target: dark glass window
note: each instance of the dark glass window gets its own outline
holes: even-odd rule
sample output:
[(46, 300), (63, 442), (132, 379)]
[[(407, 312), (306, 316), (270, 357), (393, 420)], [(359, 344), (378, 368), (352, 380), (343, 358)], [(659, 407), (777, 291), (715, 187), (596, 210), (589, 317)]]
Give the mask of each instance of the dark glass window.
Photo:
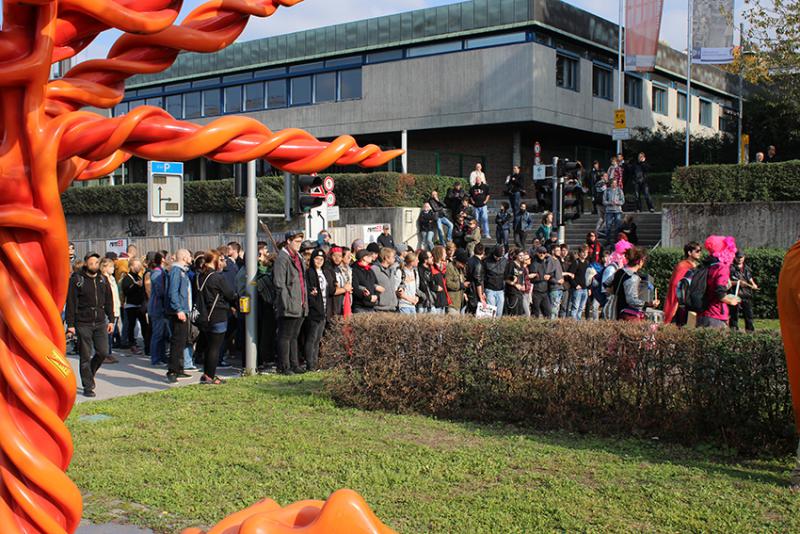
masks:
[(643, 84), (641, 78), (628, 76), (626, 74), (624, 84), (624, 102), (625, 104), (633, 107), (642, 108), (642, 94)]
[(166, 96), (166, 111), (171, 115), (176, 118), (182, 118), (183, 113), (182, 104), (182, 95), (177, 95)]
[(575, 91), (579, 91), (578, 71), (579, 65), (579, 60), (574, 58), (559, 54), (558, 53), (556, 61), (556, 76), (557, 86)]
[(202, 113), (201, 100), (201, 93), (196, 91), (184, 94), (184, 118), (190, 119), (200, 117)]
[(259, 82), (245, 85), (245, 111), (250, 111), (264, 109), (265, 100), (264, 87), (264, 82)]
[(252, 72), (246, 72), (244, 73), (239, 73), (235, 74), (227, 75), (222, 78), (223, 83), (227, 83), (245, 81), (252, 79), (253, 76)]
[(287, 85), (286, 80), (275, 80), (267, 82), (267, 107), (271, 109), (274, 108), (286, 107), (288, 103), (287, 92)]
[(453, 52), (462, 50), (462, 41), (458, 40), (459, 41), (453, 41), (420, 46), (409, 48), (407, 51), (407, 57), (411, 58)]
[(153, 87), (143, 88), (138, 90), (138, 96), (149, 96), (162, 93), (162, 86), (155, 86)]
[(144, 103), (148, 106), (152, 106), (161, 108), (162, 106), (162, 98), (160, 97), (155, 97), (151, 98), (147, 98)]
[(256, 71), (253, 75), (257, 78), (265, 78), (278, 76), (282, 76), (286, 74), (286, 67), (280, 67), (278, 68), (264, 69)]
[(129, 102), (129, 110), (133, 110), (136, 108), (145, 104), (145, 102), (142, 98), (142, 100), (136, 100)]
[(327, 73), (318, 74), (314, 76), (315, 92), (315, 96), (314, 101), (318, 103), (336, 101), (336, 72), (331, 72)]
[(713, 112), (712, 103), (705, 100), (701, 100), (699, 107), (699, 121), (702, 126), (712, 127), (712, 116)]
[(129, 103), (127, 102), (123, 102), (118, 104), (114, 107), (113, 114), (116, 117), (127, 113), (129, 109)]
[(220, 79), (217, 77), (213, 78), (198, 80), (192, 82), (192, 88), (202, 87), (206, 87), (216, 85), (220, 83)]
[(362, 69), (354, 69), (352, 70), (341, 71), (339, 74), (339, 99), (342, 100), (361, 99), (362, 95)]
[(321, 70), (324, 66), (323, 62), (315, 62), (313, 63), (308, 63), (304, 64), (296, 65), (289, 67), (289, 73), (293, 74), (298, 73), (304, 73), (314, 71)]
[(351, 56), (342, 58), (338, 58), (325, 61), (325, 68), (336, 68), (361, 65), (362, 61), (362, 56), (358, 55), (359, 56)]
[(291, 84), (291, 105), (299, 105), (310, 104), (312, 101), (312, 79), (309, 75), (303, 77), (293, 78), (290, 80)]
[(184, 82), (180, 83), (172, 84), (165, 86), (165, 92), (179, 91), (183, 91), (188, 89), (192, 86), (190, 82)]
[(372, 53), (366, 56), (366, 62), (370, 64), (380, 63), (382, 62), (399, 60), (403, 59), (403, 49), (397, 49), (395, 50), (391, 50)]
[(686, 93), (678, 92), (677, 97), (677, 108), (676, 112), (677, 114), (677, 118), (682, 120), (686, 120), (687, 104)]
[(668, 115), (667, 90), (664, 88), (653, 85), (652, 92), (652, 111), (659, 114), (664, 115)]
[(466, 49), (471, 49), (495, 46), (525, 42), (527, 37), (525, 32), (518, 32), (514, 33), (488, 36), (470, 39), (467, 39), (466, 44)]
[(203, 116), (219, 116), (221, 113), (221, 105), (220, 98), (221, 94), (219, 89), (214, 89), (210, 90), (206, 90), (202, 92), (203, 96)]
[(593, 96), (609, 100), (613, 100), (613, 74), (611, 70), (594, 64), (593, 69)]
[(232, 113), (241, 112), (243, 104), (242, 97), (242, 86), (235, 86), (231, 87), (224, 88), (224, 108), (226, 113)]

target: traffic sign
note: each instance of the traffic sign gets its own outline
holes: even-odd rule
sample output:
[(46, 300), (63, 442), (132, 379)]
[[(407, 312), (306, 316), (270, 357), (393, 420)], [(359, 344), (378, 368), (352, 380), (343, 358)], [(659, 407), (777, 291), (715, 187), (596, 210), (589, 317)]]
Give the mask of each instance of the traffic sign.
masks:
[(626, 117), (626, 113), (625, 109), (617, 109), (614, 113), (614, 119), (615, 129), (627, 129)]
[(534, 156), (535, 154), (534, 161), (535, 165), (539, 165), (541, 162), (541, 144), (537, 141), (534, 145)]
[(183, 178), (184, 164), (180, 162), (162, 162), (150, 161), (148, 165), (148, 220), (152, 222), (182, 222), (184, 218), (183, 199)]
[(336, 197), (334, 193), (330, 192), (326, 194), (325, 198), (325, 202), (327, 206), (331, 207), (336, 205)]
[(547, 166), (538, 164), (533, 166), (533, 180), (537, 181), (546, 180), (546, 174)]
[(615, 128), (612, 132), (612, 139), (615, 141), (624, 141), (630, 139), (630, 132), (628, 128), (624, 128), (618, 129)]
[(340, 220), (340, 210), (339, 206), (327, 206), (327, 216), (328, 214), (327, 221), (330, 222), (336, 222)]
[(330, 192), (334, 190), (335, 183), (334, 180), (331, 176), (327, 176), (324, 180), (323, 185), (323, 187), (326, 192)]

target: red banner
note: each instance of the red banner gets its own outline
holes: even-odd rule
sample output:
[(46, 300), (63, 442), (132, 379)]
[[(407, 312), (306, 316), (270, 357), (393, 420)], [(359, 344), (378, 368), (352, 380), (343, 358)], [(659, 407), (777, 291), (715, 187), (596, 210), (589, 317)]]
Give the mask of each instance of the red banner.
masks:
[(625, 23), (625, 71), (653, 71), (655, 67), (663, 8), (663, 0), (627, 0)]

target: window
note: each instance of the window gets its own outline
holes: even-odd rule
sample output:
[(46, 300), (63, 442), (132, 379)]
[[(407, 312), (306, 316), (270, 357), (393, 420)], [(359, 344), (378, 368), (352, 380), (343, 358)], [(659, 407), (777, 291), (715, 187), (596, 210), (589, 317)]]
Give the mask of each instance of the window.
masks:
[(310, 104), (312, 101), (312, 79), (309, 75), (303, 77), (293, 78), (290, 80), (291, 88), (290, 94), (291, 101), (291, 105), (301, 105)]
[(700, 100), (699, 113), (699, 121), (701, 125), (708, 127), (712, 127), (712, 102), (705, 100)]
[(246, 72), (242, 73), (227, 75), (222, 78), (223, 83), (227, 83), (236, 82), (246, 81), (252, 79), (252, 72)]
[(338, 58), (325, 61), (325, 68), (336, 68), (354, 66), (360, 66), (362, 63), (362, 58), (359, 54), (359, 56), (351, 56), (342, 58)]
[(314, 75), (314, 80), (315, 89), (314, 98), (314, 102), (320, 103), (323, 102), (331, 102), (336, 100), (336, 73), (333, 72)]
[(613, 100), (613, 74), (611, 70), (607, 68), (597, 65), (593, 65), (593, 96), (609, 100)]
[(162, 106), (162, 98), (160, 97), (154, 97), (150, 98), (145, 99), (145, 105), (150, 106), (158, 107), (161, 108)]
[(341, 71), (339, 74), (339, 100), (345, 100), (360, 99), (362, 96), (362, 69), (354, 69), (352, 70)]
[(579, 60), (575, 58), (569, 57), (558, 53), (556, 61), (556, 78), (557, 86), (567, 89), (578, 91), (579, 89), (578, 74)]
[(138, 100), (130, 101), (129, 104), (129, 110), (133, 110), (145, 104), (145, 102), (142, 98), (142, 100)]
[(155, 86), (153, 87), (144, 88), (138, 90), (138, 96), (148, 96), (162, 93), (162, 86)]
[(296, 65), (289, 67), (289, 73), (303, 73), (320, 70), (324, 67), (323, 62), (316, 62), (312, 63), (308, 63), (304, 64)]
[(166, 92), (181, 91), (188, 90), (191, 86), (191, 82), (184, 82), (180, 83), (166, 85), (164, 89)]
[(244, 107), (245, 111), (259, 110), (264, 108), (265, 100), (264, 85), (263, 81), (258, 83), (253, 83), (245, 85), (245, 98)]
[(231, 87), (224, 88), (224, 109), (226, 113), (232, 113), (241, 112), (243, 104), (242, 97), (242, 86), (235, 86)]
[(686, 93), (678, 92), (677, 97), (677, 118), (681, 120), (686, 120), (687, 104), (687, 100)]
[(129, 104), (127, 102), (123, 102), (118, 104), (114, 107), (113, 114), (115, 117), (120, 116), (127, 113), (129, 108)]
[(264, 69), (256, 71), (255, 70), (254, 77), (259, 78), (268, 78), (278, 76), (284, 76), (286, 73), (286, 67), (280, 67), (278, 68)]
[(218, 116), (221, 114), (220, 89), (212, 89), (210, 90), (206, 90), (202, 92), (203, 108), (203, 116)]
[(453, 52), (462, 50), (462, 41), (453, 41), (420, 46), (409, 48), (407, 51), (407, 57), (412, 58)]
[(219, 84), (220, 81), (219, 78), (207, 78), (209, 79), (197, 80), (192, 82), (192, 87), (194, 88), (203, 87), (207, 87)]
[(268, 109), (286, 107), (288, 102), (287, 93), (287, 85), (286, 80), (276, 80), (267, 82), (267, 105)]
[(366, 62), (370, 64), (399, 60), (403, 59), (403, 49), (397, 49), (395, 50), (391, 50), (379, 52), (371, 53), (366, 56)]
[(167, 96), (165, 100), (166, 102), (166, 111), (171, 115), (176, 118), (182, 118), (183, 114), (182, 103), (182, 95), (177, 95)]
[(626, 75), (624, 83), (624, 102), (625, 104), (633, 107), (642, 108), (642, 91), (643, 83), (641, 78)]
[(525, 32), (518, 32), (514, 33), (488, 36), (470, 39), (467, 39), (466, 44), (466, 49), (471, 49), (489, 47), (507, 44), (511, 44), (524, 42), (527, 40), (527, 36)]
[(201, 117), (201, 93), (196, 91), (184, 94), (184, 118), (188, 119)]
[(653, 85), (652, 90), (652, 111), (659, 114), (664, 115), (668, 115), (667, 90), (664, 88)]

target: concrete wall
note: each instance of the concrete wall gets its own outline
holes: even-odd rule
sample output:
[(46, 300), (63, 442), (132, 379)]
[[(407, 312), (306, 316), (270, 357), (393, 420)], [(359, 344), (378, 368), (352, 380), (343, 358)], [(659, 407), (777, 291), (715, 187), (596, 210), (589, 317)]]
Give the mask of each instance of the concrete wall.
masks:
[(743, 248), (762, 247), (788, 248), (800, 238), (800, 202), (751, 202), (747, 203), (717, 204), (666, 204), (663, 208), (664, 217), (662, 227), (662, 245), (668, 247), (680, 247), (692, 240), (701, 242), (709, 235), (730, 235), (735, 237), (739, 246)]

